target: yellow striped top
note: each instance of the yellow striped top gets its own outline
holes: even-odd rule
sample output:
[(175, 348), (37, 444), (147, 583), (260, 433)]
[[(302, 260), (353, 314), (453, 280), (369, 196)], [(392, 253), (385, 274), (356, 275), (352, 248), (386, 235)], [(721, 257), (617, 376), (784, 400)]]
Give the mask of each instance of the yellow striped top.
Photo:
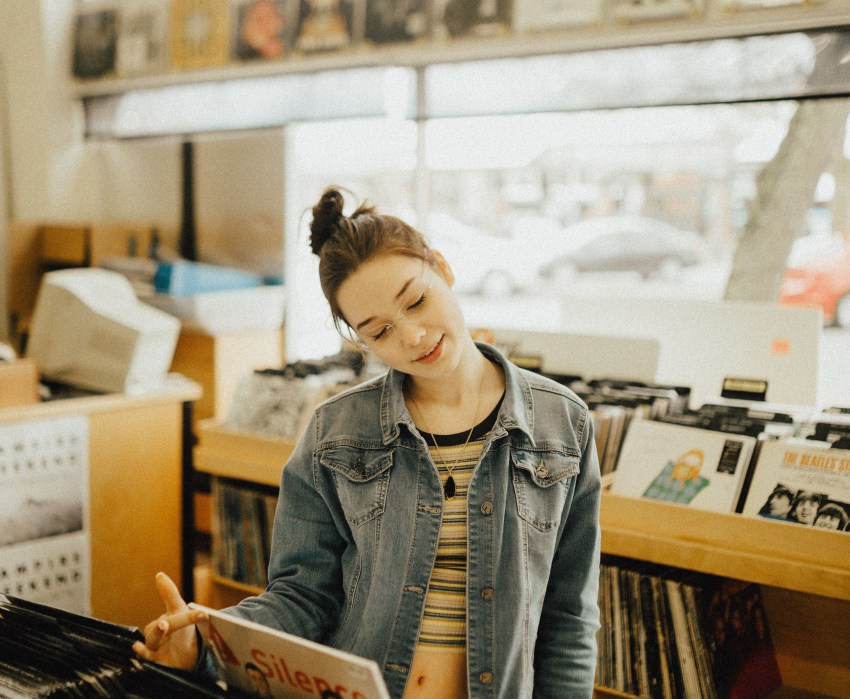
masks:
[(457, 460), (451, 472), (456, 488), (455, 496), (445, 500), (435, 562), (425, 600), (424, 613), (419, 640), (421, 646), (463, 650), (466, 646), (467, 518), (467, 495), (470, 479), (481, 454), (484, 442), (483, 438), (479, 441), (472, 441), (466, 446), (441, 446), (439, 452), (432, 446), (429, 451), (440, 473), (441, 482), (445, 483), (448, 476), (446, 467), (440, 461), (441, 456), (450, 464)]

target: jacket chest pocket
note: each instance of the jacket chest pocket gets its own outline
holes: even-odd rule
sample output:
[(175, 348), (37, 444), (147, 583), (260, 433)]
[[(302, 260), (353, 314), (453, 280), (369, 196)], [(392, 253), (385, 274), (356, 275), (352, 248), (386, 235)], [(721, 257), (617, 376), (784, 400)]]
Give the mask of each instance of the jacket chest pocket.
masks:
[(319, 456), (320, 464), (334, 472), (338, 496), (346, 519), (352, 527), (357, 527), (381, 515), (384, 511), (389, 481), (389, 470), (392, 463), (392, 451), (383, 450), (371, 450), (352, 447), (333, 447), (322, 452)]
[(512, 451), (512, 475), (519, 516), (530, 525), (543, 532), (558, 528), (564, 512), (570, 479), (579, 473), (579, 456), (554, 452), (536, 452), (524, 450)]

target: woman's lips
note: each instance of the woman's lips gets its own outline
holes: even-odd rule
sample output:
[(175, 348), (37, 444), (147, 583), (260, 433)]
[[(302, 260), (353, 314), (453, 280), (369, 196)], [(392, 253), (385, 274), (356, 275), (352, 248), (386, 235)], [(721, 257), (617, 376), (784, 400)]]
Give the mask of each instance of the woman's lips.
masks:
[(432, 363), (438, 359), (442, 352), (444, 337), (441, 337), (439, 341), (433, 347), (430, 351), (416, 360), (417, 362), (424, 363)]

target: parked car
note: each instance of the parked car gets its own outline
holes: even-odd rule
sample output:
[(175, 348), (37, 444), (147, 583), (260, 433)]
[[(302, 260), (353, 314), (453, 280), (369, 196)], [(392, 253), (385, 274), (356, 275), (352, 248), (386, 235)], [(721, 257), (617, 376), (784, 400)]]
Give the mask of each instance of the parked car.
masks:
[(787, 269), (782, 283), (779, 302), (784, 304), (822, 307), (825, 324), (834, 324), (843, 328), (850, 328), (850, 237), (848, 237), (843, 246), (836, 251)]
[(487, 296), (504, 296), (525, 291), (531, 288), (538, 278), (540, 269), (547, 259), (546, 253), (532, 239), (524, 237), (513, 238), (496, 236), (464, 223), (444, 212), (430, 212), (423, 230), (432, 246), (446, 257), (456, 276), (456, 291)]
[(541, 270), (542, 275), (549, 278), (576, 272), (614, 272), (635, 271), (645, 278), (658, 274), (668, 274), (699, 262), (704, 252), (704, 240), (698, 233), (679, 229), (665, 222), (647, 217), (619, 215), (586, 219), (563, 229), (563, 251), (548, 262)]

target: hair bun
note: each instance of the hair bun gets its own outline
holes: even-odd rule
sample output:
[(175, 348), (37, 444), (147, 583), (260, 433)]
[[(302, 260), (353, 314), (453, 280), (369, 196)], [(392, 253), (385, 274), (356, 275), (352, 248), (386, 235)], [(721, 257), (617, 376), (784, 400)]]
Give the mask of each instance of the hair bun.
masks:
[(342, 195), (336, 188), (329, 188), (324, 191), (319, 201), (312, 209), (313, 218), (310, 224), (310, 246), (313, 253), (319, 255), (323, 246), (332, 235), (338, 230), (340, 221), (343, 217), (344, 200)]

